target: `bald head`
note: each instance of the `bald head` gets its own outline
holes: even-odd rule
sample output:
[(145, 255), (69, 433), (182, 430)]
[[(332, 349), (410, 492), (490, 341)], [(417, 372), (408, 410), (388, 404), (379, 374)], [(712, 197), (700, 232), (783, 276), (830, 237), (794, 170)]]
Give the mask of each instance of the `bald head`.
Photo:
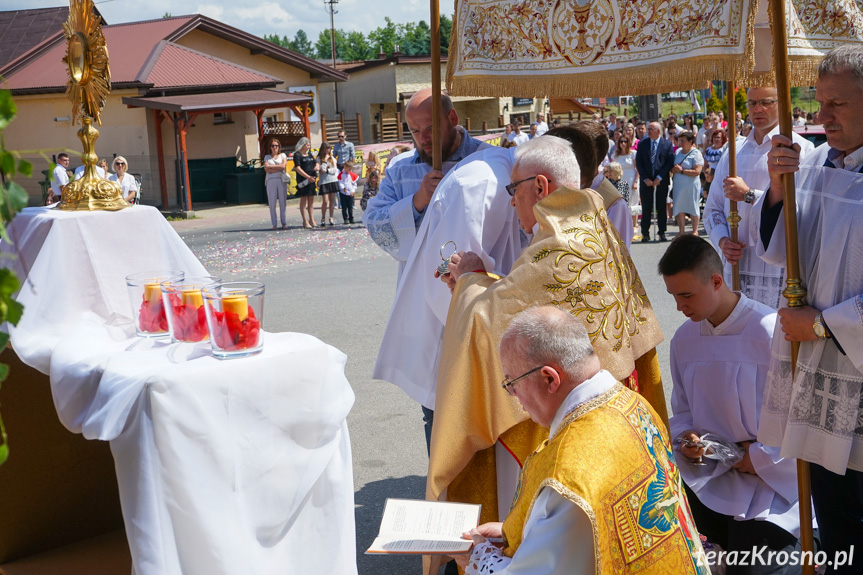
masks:
[[(416, 146), (419, 157), (426, 163), (431, 165), (433, 150), (432, 127), (433, 117), (432, 92), (431, 88), (424, 88), (413, 95), (408, 102), (405, 112), (405, 117), (410, 132)], [(460, 143), (459, 135), (456, 128), (459, 118), (453, 107), (452, 101), (447, 95), (441, 93), (441, 115), (442, 157), (445, 162), (456, 152)]]

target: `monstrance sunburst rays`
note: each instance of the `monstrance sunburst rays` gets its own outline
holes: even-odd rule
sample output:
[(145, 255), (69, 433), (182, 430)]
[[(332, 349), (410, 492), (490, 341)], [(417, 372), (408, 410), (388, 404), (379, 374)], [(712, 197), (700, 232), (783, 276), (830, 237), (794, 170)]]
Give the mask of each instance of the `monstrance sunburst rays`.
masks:
[(73, 124), (80, 115), (90, 116), (101, 126), (101, 111), (105, 104), (110, 90), (110, 73), (108, 51), (98, 18), (94, 13), (94, 6), (92, 0), (70, 0), (69, 19), (62, 25), (67, 43), (67, 51), (63, 61), (66, 65), (69, 78), (66, 93), (73, 105)]
[(83, 146), (82, 161), (85, 167), (84, 176), (63, 186), (61, 202), (56, 206), (61, 210), (77, 211), (106, 210), (114, 211), (129, 207), (118, 184), (98, 176), (95, 168), (98, 157), (95, 152), (95, 142), (99, 135), (98, 130), (93, 125), (94, 121), (101, 126), (101, 112), (107, 101), (111, 86), (108, 53), (105, 38), (102, 32), (100, 19), (94, 14), (93, 0), (70, 0), (69, 18), (63, 25), (64, 34), (67, 44), (67, 50), (63, 61), (66, 65), (68, 77), (66, 94), (73, 106), (73, 124), (80, 118), (82, 126), (77, 134)]

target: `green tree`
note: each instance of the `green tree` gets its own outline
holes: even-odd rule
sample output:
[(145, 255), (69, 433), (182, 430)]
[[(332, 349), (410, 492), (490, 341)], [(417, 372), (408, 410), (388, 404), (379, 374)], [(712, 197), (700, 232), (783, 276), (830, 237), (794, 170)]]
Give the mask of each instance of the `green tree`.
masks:
[(441, 54), (443, 55), (448, 54), (448, 50), (449, 46), (453, 23), (451, 19), (446, 14), (441, 14), (440, 19), (440, 34)]
[(279, 37), (279, 36), (275, 34), (265, 35), (263, 37), (264, 40), (285, 48), (289, 48), (289, 42), (290, 42), (286, 36)]
[[(324, 30), (319, 33), (318, 38), (314, 46), (317, 59), (332, 59), (331, 46), (331, 37), (330, 30)], [(335, 29), (336, 57), (344, 59), (344, 55), (348, 54), (348, 33), (340, 29)]]
[(342, 52), (338, 52), (337, 46), (337, 55), (344, 61), (352, 62), (357, 61), (363, 61), (373, 59), (375, 55), (374, 51), (367, 41), (365, 37), (361, 32), (356, 31), (352, 31), (347, 34)]
[(292, 50), (311, 58), (313, 58), (315, 54), (315, 48), (309, 39), (306, 32), (301, 29), (299, 29), (288, 47)]
[(394, 46), (399, 43), (400, 39), (399, 30), (389, 17), (385, 17), (385, 26), (376, 28), (368, 34), (368, 42), (373, 50), (382, 52), (388, 56), (392, 55), (394, 51)]
[[(20, 154), (6, 149), (2, 133), (16, 115), (17, 111), (9, 90), (0, 90), (0, 236), (6, 243), (11, 243), (6, 227), (12, 220), (17, 212), (27, 206), (28, 194), (20, 185), (11, 180), (18, 174), (28, 177), (32, 174), (33, 167), (31, 163), (20, 158)], [(17, 277), (7, 266), (0, 269), (0, 323), (7, 322), (16, 326), (23, 312), (23, 306), (14, 299), (14, 294), (21, 288)], [(5, 428), (0, 417), (0, 465), (6, 461), (9, 455), (9, 450)], [(10, 368), (6, 365), (0, 364), (0, 382), (6, 379)], [(4, 332), (0, 334), (0, 349), (5, 348), (9, 341), (9, 334)]]
[(402, 40), (400, 43), (402, 53), (411, 56), (428, 55), (431, 53), (430, 46), (430, 41), (431, 33), (430, 26), (423, 20), (416, 24), (411, 23), (405, 24), (402, 33)]
[(747, 99), (746, 95), (746, 91), (743, 87), (736, 89), (735, 98), (735, 107), (736, 111), (740, 112), (744, 118), (748, 112), (746, 104)]

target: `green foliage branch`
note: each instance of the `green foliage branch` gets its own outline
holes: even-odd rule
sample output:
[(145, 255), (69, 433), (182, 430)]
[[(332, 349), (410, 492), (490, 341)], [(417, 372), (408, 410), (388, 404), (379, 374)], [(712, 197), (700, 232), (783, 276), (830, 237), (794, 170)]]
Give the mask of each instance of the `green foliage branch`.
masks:
[[(17, 112), (11, 93), (7, 90), (0, 90), (0, 236), (4, 242), (11, 243), (7, 229), (16, 213), (27, 206), (28, 196), (27, 191), (11, 179), (18, 175), (28, 177), (32, 176), (33, 165), (22, 158), (20, 152), (7, 150), (3, 132), (15, 117)], [(23, 306), (13, 298), (20, 288), (19, 280), (10, 268), (4, 266), (0, 271), (0, 325), (6, 322), (16, 326), (23, 313)], [(0, 466), (8, 459), (9, 453), (7, 434), (0, 416)], [(9, 340), (8, 332), (0, 332), (0, 350), (5, 348)], [(0, 364), (0, 382), (5, 380), (9, 372), (9, 365)]]

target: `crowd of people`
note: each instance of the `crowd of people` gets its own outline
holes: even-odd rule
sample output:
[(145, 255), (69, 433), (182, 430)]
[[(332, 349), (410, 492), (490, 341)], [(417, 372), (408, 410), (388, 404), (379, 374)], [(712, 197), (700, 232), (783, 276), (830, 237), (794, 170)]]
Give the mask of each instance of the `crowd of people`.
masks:
[[(730, 176), (726, 118), (709, 113), (701, 127), (689, 117), (647, 123), (610, 117), (527, 134), (512, 126), (515, 151), (480, 143), (463, 129), (447, 95), (442, 95), (443, 171), (431, 168), (431, 90), (417, 91), (408, 104), (405, 117), (417, 147), (391, 167), (362, 215), (371, 239), (399, 262), (396, 296), (372, 376), (396, 384), (421, 405), (429, 455), (427, 499), (480, 503), (482, 524), (464, 536), (475, 542), (470, 553), (455, 558), (466, 574), (706, 573), (719, 564), (728, 573), (801, 573), (801, 564), (818, 564), (820, 572), (843, 575), (863, 572), (853, 548), (863, 543), (863, 348), (855, 345), (863, 333), (862, 213), (863, 129), (851, 104), (863, 98), (863, 47), (845, 47), (830, 52), (818, 68), (817, 99), (828, 142), (816, 149), (804, 138), (779, 136), (776, 88), (747, 89), (747, 115), (738, 114), (737, 175)], [(657, 266), (669, 294), (646, 294), (628, 242), (640, 221), (641, 241), (648, 241), (655, 209), (659, 242), (665, 241), (669, 189), (678, 231)], [(782, 177), (796, 181), (801, 277), (809, 305), (784, 308), (785, 226)], [(672, 413), (669, 419), (655, 352), (662, 336), (649, 299), (670, 296), (687, 319), (671, 340)], [(801, 554), (799, 502), (795, 458), (809, 462), (817, 530), (815, 554)], [(728, 230), (729, 201), (737, 201), (742, 220), (736, 241)], [(458, 249), (440, 268), (440, 246), (451, 240)], [(789, 342), (799, 342), (800, 350), (793, 382)], [(697, 233), (705, 191), (704, 225), (710, 241)], [(730, 268), (740, 271), (740, 290), (731, 289)], [(436, 574), (440, 561), (432, 559), (427, 572)]]
[[(112, 163), (113, 173), (109, 173), (107, 159), (100, 159), (95, 167), (97, 176), (116, 183), (120, 186), (122, 195), (130, 204), (140, 203), (140, 195), (141, 189), (140, 182), (128, 172), (128, 161), (122, 156), (115, 156)], [(62, 196), (62, 188), (70, 182), (83, 177), (85, 170), (85, 165), (78, 166), (74, 171), (70, 169), (71, 159), (67, 153), (60, 153), (57, 157), (57, 161), (50, 178), (50, 188), (44, 199), (44, 206), (52, 205), (60, 201)]]

